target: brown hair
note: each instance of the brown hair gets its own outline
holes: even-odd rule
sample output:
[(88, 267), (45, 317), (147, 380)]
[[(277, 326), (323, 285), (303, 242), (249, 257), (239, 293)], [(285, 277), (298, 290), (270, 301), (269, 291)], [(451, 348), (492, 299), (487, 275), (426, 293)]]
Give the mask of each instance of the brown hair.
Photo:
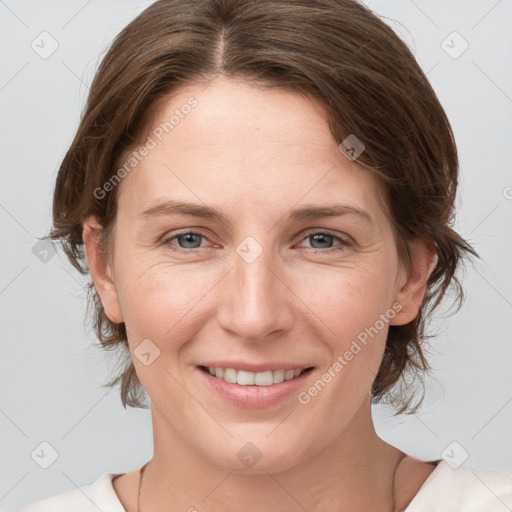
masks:
[[(419, 238), (430, 241), (438, 260), (428, 282), (427, 293), (418, 317), (407, 325), (389, 327), (384, 357), (373, 385), (373, 399), (393, 402), (398, 412), (413, 410), (411, 390), (403, 386), (411, 374), (421, 377), (428, 368), (422, 349), (426, 336), (425, 321), (439, 304), (450, 284), (454, 285), (459, 305), (464, 294), (454, 273), (463, 255), (477, 253), (451, 228), (458, 177), (458, 159), (453, 134), (445, 112), (410, 50), (384, 22), (355, 0), (159, 0), (144, 11), (117, 36), (96, 73), (77, 133), (59, 169), (54, 195), (52, 239), (60, 241), (72, 264), (83, 273), (88, 273), (82, 238), (83, 220), (93, 213), (108, 234), (116, 215), (116, 186), (101, 200), (93, 193), (110, 179), (128, 151), (138, 144), (151, 115), (156, 112), (161, 102), (180, 86), (207, 81), (223, 75), (270, 87), (286, 87), (318, 98), (327, 108), (330, 131), (339, 143), (352, 133), (366, 145), (358, 160), (361, 165), (377, 173), (384, 183), (398, 248), (402, 260), (410, 263), (407, 242)], [(144, 393), (130, 357), (125, 325), (109, 322), (91, 281), (90, 286), (95, 329), (103, 349), (120, 348), (122, 369), (106, 386), (121, 385), (122, 406), (146, 407), (142, 401)]]

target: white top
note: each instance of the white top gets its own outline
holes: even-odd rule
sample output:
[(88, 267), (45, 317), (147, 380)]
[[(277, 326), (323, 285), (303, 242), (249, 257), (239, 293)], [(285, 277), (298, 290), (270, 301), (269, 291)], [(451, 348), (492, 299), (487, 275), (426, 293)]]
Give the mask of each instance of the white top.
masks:
[[(488, 471), (475, 471), (465, 468), (453, 469), (444, 459), (436, 467), (404, 512), (506, 512), (512, 510), (512, 473)], [(17, 512), (99, 512), (126, 512), (118, 498), (111, 481), (118, 474), (114, 473), (105, 473), (92, 484), (39, 500)]]

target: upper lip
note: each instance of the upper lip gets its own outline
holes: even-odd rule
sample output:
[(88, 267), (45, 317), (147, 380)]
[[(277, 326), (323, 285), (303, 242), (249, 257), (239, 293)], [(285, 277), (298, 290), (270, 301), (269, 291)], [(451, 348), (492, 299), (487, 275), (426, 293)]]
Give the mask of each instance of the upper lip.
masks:
[(269, 362), (257, 364), (240, 361), (224, 361), (214, 361), (204, 362), (198, 365), (199, 366), (218, 368), (232, 368), (238, 370), (249, 371), (254, 373), (281, 369), (285, 370), (306, 369), (314, 366), (313, 365), (296, 363), (282, 362), (275, 362), (269, 363)]

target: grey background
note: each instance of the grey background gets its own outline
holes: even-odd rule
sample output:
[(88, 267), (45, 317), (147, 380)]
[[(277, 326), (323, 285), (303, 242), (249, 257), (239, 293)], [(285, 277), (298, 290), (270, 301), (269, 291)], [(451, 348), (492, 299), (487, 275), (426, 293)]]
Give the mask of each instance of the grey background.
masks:
[[(49, 229), (52, 188), (58, 166), (74, 134), (93, 74), (108, 43), (150, 2), (118, 0), (26, 1), (0, 1), (1, 67), (0, 71), (1, 155), (0, 215), (2, 260), (0, 278), (1, 349), (0, 425), (1, 429), (0, 508), (7, 511), (46, 496), (91, 483), (104, 472), (127, 472), (143, 464), (152, 454), (152, 433), (149, 410), (122, 408), (118, 390), (109, 393), (102, 385), (116, 360), (92, 347), (93, 335), (84, 329), (85, 298), (84, 281), (62, 256), (34, 244)], [(371, 0), (367, 4), (387, 21), (413, 50), (432, 83), (452, 123), (459, 149), (462, 173), (457, 224), (458, 231), (473, 243), (484, 259), (466, 270), (463, 279), (469, 298), (456, 316), (435, 321), (440, 334), (431, 345), (430, 361), (435, 370), (428, 382), (425, 404), (418, 415), (392, 417), (384, 406), (375, 407), (375, 425), (383, 438), (411, 454), (426, 459), (451, 458), (454, 463), (473, 468), (511, 471), (512, 384), (510, 335), (512, 299), (511, 247), (512, 219), (512, 143), (512, 76), (510, 57), (512, 46), (512, 1)], [(51, 462), (53, 449), (59, 457), (45, 470), (41, 466)]]

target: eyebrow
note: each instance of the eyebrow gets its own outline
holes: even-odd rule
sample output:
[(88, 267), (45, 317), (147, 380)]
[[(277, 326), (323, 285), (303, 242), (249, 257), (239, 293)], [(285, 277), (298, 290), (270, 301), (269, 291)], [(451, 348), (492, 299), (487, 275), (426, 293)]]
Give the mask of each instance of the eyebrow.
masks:
[[(199, 218), (217, 221), (225, 225), (229, 225), (229, 219), (220, 212), (209, 206), (173, 200), (166, 200), (147, 209), (139, 214), (142, 218), (149, 218), (161, 215), (170, 215), (175, 214), (193, 216)], [(291, 220), (295, 221), (306, 220), (311, 220), (319, 218), (340, 216), (349, 214), (356, 215), (368, 222), (373, 223), (372, 219), (368, 212), (354, 206), (339, 204), (331, 205), (310, 205), (290, 210), (284, 217), (285, 220)]]
[(147, 209), (138, 215), (144, 218), (148, 218), (160, 215), (173, 215), (171, 214), (187, 215), (210, 220), (217, 221), (223, 224), (229, 224), (229, 220), (223, 214), (212, 208), (205, 205), (184, 202), (173, 200), (166, 200)]

